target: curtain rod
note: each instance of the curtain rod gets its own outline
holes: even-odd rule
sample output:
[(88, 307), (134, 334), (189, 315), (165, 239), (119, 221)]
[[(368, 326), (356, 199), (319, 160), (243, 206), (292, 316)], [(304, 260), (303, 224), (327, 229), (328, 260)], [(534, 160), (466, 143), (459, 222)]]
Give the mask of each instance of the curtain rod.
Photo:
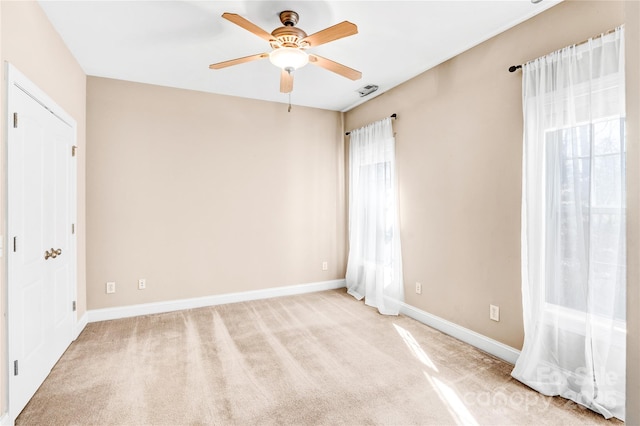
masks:
[[(622, 27), (618, 27), (614, 29), (613, 29), (601, 34), (582, 41), (574, 44), (571, 46), (579, 46), (584, 44), (590, 41), (590, 40), (594, 40), (615, 32), (618, 28)], [(510, 72), (514, 72), (519, 69), (521, 69), (523, 65), (521, 64), (519, 65), (513, 65), (508, 68), (509, 73)]]
[[(395, 119), (397, 119), (397, 115), (398, 114), (394, 113), (390, 115), (390, 118)], [(345, 133), (346, 136), (350, 135), (351, 131), (349, 131)]]

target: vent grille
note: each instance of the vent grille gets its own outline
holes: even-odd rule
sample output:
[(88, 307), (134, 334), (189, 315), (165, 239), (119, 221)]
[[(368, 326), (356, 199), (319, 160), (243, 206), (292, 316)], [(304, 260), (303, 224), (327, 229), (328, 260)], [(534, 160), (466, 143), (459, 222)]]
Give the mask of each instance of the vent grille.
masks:
[(378, 90), (379, 86), (373, 84), (369, 84), (357, 90), (358, 94), (359, 92), (360, 97), (363, 97), (368, 95)]

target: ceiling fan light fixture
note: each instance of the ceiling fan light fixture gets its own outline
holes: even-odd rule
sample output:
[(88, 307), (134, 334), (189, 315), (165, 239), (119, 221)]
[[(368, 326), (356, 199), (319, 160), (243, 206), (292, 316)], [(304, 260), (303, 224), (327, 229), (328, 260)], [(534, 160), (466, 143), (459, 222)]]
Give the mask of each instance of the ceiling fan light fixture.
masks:
[(309, 60), (308, 54), (301, 49), (289, 47), (282, 47), (273, 50), (269, 55), (269, 59), (272, 64), (282, 69), (290, 72), (290, 71), (298, 69), (306, 65)]

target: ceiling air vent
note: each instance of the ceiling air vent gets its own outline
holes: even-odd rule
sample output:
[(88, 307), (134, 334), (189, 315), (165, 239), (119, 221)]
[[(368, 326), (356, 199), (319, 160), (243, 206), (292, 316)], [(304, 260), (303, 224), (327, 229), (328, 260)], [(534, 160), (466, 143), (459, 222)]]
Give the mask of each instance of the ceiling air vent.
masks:
[(369, 84), (357, 90), (357, 91), (360, 95), (360, 97), (363, 97), (368, 95), (376, 91), (377, 90), (379, 86), (371, 84)]

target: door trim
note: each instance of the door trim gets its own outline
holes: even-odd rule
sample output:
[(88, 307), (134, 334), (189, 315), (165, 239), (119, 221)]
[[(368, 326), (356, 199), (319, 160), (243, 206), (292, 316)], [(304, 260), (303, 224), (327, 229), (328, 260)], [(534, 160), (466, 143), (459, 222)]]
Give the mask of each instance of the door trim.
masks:
[[(13, 213), (9, 203), (11, 190), (12, 172), (9, 163), (9, 128), (13, 122), (13, 106), (16, 90), (21, 91), (29, 96), (62, 121), (71, 127), (73, 136), (73, 145), (77, 147), (77, 122), (51, 98), (26, 76), (10, 63), (5, 62), (6, 90), (6, 128), (3, 136), (2, 153), (5, 159), (6, 169), (3, 179), (5, 210), (4, 224), (5, 234), (3, 238), (4, 254), (3, 264), (5, 269), (4, 277), (6, 284), (2, 290), (2, 296), (5, 300), (6, 318), (4, 323), (6, 364), (4, 367), (7, 375), (4, 401), (7, 407), (9, 420), (12, 424), (19, 413), (11, 413), (11, 376), (13, 364), (12, 358), (13, 350), (11, 344), (13, 336), (16, 331), (11, 329), (11, 318), (12, 312), (9, 303), (11, 284), (13, 278), (9, 260), (9, 252), (12, 247), (12, 233), (11, 220)], [(77, 244), (77, 155), (71, 162), (73, 169), (71, 175), (71, 194), (70, 199), (71, 219), (75, 226), (75, 232), (70, 240), (72, 265), (70, 273), (71, 285), (71, 298), (77, 301), (77, 271), (78, 267)], [(72, 312), (73, 326), (72, 335), (75, 339), (78, 319), (78, 312)]]

